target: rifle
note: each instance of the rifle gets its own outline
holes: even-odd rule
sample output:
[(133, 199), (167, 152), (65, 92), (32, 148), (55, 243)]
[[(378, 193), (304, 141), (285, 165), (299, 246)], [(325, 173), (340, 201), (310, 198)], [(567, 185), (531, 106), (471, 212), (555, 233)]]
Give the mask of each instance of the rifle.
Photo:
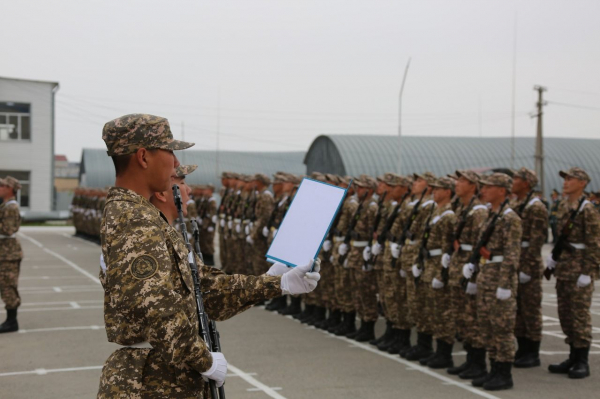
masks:
[[(352, 218), (344, 239), (344, 244), (349, 245), (351, 241), (353, 231), (357, 223), (365, 201), (368, 194), (367, 190), (362, 197), (360, 202)], [(348, 252), (344, 255), (338, 258), (338, 264), (343, 265), (350, 251), (348, 248)]]
[[(496, 222), (502, 213), (504, 208), (507, 204), (509, 200), (507, 197), (504, 202), (500, 206), (498, 212), (493, 214), (490, 224), (489, 224), (476, 245), (468, 262), (476, 266), (472, 277), (479, 271), (479, 265), (481, 257), (483, 257), (487, 259), (491, 256), (485, 247), (488, 244), (495, 229)], [(463, 277), (461, 281), (461, 284), (465, 289), (469, 280)]]
[[(405, 224), (402, 232), (399, 238), (396, 243), (402, 245), (407, 238), (410, 229), (417, 215), (422, 201), (425, 195), (426, 195), (427, 189), (424, 189), (417, 203), (413, 208), (409, 217)], [(392, 258), (392, 268), (395, 268), (397, 262), (397, 258)]]
[[(576, 209), (572, 211), (569, 217), (568, 222), (564, 225), (562, 230), (551, 253), (551, 256), (554, 261), (558, 261), (564, 250), (570, 251), (571, 253), (572, 249), (567, 242), (567, 239), (571, 232), (574, 226), (574, 222), (575, 218), (580, 211), (581, 206), (586, 199), (585, 194), (580, 200)], [(554, 273), (554, 269), (550, 269), (546, 268), (543, 273), (545, 278), (549, 281)]]
[[(208, 318), (205, 312), (204, 307), (197, 264), (193, 255), (193, 251), (183, 219), (182, 200), (179, 187), (176, 183), (172, 188), (180, 222), (181, 232), (188, 251), (188, 262), (190, 266), (194, 286), (194, 290), (197, 312), (199, 323), (199, 332), (206, 344), (208, 348), (214, 349), (213, 343), (211, 337), (210, 328)], [(222, 386), (217, 393), (216, 383), (213, 379), (208, 381), (212, 399), (224, 399), (224, 389)], [(221, 391), (223, 396), (218, 396)]]
[(225, 211), (225, 201), (230, 194), (229, 192), (229, 188), (226, 187), (223, 197), (221, 199), (219, 206), (219, 213), (224, 213)]
[[(383, 246), (387, 237), (388, 233), (392, 227), (399, 213), (401, 207), (405, 199), (411, 194), (410, 188), (402, 197), (390, 215), (387, 219), (383, 229), (381, 233), (377, 238), (377, 243), (382, 246)], [(375, 255), (372, 260), (372, 263), (375, 264), (377, 260), (378, 255)]]
[[(425, 259), (429, 257), (429, 254), (427, 249), (427, 245), (431, 230), (432, 227), (430, 223), (433, 214), (435, 210), (435, 206), (432, 206), (430, 213), (425, 223), (425, 227), (422, 238), (416, 262), (417, 265), (420, 270), (424, 270), (424, 263)], [(420, 279), (420, 275), (414, 277), (415, 286)]]
[[(369, 236), (371, 239), (368, 245), (371, 249), (375, 240), (374, 237), (375, 235), (382, 216), (382, 206), (384, 201), (387, 194), (385, 190), (378, 202), (378, 209), (374, 224), (372, 228)], [(371, 261), (373, 258), (371, 254), (371, 258), (367, 261), (365, 266), (362, 268), (366, 270), (371, 268), (375, 263)]]
[(522, 214), (529, 201), (534, 193), (534, 192), (532, 189), (528, 194), (525, 200), (516, 210), (516, 211), (520, 218), (521, 216), (522, 218)]

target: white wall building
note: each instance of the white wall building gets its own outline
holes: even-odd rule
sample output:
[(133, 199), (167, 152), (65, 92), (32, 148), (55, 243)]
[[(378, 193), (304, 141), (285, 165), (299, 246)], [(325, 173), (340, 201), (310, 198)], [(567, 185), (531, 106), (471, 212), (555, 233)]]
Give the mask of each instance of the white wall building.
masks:
[(54, 102), (55, 94), (59, 87), (58, 82), (52, 82), (18, 79), (0, 77), (0, 178), (11, 175), (20, 180), (23, 186), (18, 198), (22, 210), (26, 218), (50, 214), (54, 209), (54, 117), (55, 113)]

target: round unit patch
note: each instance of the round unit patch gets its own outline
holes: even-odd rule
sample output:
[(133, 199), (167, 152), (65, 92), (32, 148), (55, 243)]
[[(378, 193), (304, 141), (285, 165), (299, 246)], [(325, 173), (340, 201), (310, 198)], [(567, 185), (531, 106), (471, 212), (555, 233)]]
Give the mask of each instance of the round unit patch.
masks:
[(158, 263), (156, 259), (151, 255), (145, 254), (146, 255), (141, 255), (135, 258), (130, 268), (131, 273), (133, 277), (140, 280), (148, 278), (153, 276), (157, 272), (158, 268)]

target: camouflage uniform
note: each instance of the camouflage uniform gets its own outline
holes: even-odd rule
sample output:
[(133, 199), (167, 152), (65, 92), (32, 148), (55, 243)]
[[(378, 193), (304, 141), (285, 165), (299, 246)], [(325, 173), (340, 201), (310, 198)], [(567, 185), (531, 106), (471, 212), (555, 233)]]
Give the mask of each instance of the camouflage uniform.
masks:
[(332, 250), (334, 267), (336, 268), (336, 273), (335, 290), (337, 303), (343, 313), (350, 313), (354, 311), (354, 306), (352, 296), (352, 281), (353, 277), (346, 261), (345, 265), (340, 263), (340, 256), (338, 253), (338, 247), (342, 244), (352, 218), (358, 207), (358, 201), (355, 195), (346, 197), (342, 206), (340, 219), (336, 228), (338, 232), (334, 237), (334, 241)]
[[(268, 248), (267, 238), (263, 234), (263, 229), (267, 224), (274, 207), (274, 196), (266, 187), (258, 194), (255, 209), (255, 221), (250, 233), (250, 236), (253, 242), (252, 247), (253, 253), (252, 264), (253, 270), (255, 275), (260, 275), (266, 272), (269, 268), (269, 264), (266, 260), (266, 255)], [(258, 174), (253, 178), (260, 181), (268, 187), (270, 184), (270, 178), (262, 174)]]
[[(21, 299), (18, 290), (18, 281), (20, 269), (20, 264), (23, 257), (23, 253), (16, 234), (20, 227), (21, 221), (18, 204), (14, 197), (8, 199), (0, 205), (0, 293), (6, 309), (16, 309), (21, 305)], [(9, 176), (4, 180), (0, 179), (0, 185), (20, 188), (20, 184), (13, 178)]]
[(203, 255), (207, 256), (212, 259), (215, 251), (214, 242), (217, 224), (216, 226), (215, 222), (217, 219), (217, 203), (215, 197), (211, 194), (205, 198), (202, 204), (202, 210), (198, 217), (201, 218), (202, 222), (200, 226), (201, 231), (200, 238), (200, 245)]

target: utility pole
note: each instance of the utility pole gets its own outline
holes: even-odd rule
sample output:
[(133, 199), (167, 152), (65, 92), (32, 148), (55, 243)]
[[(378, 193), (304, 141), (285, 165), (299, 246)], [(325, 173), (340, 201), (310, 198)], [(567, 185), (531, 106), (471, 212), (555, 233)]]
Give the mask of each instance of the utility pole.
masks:
[(535, 168), (540, 184), (542, 195), (545, 195), (544, 172), (544, 163), (543, 140), (543, 127), (542, 123), (543, 119), (543, 106), (547, 104), (547, 102), (543, 101), (543, 92), (548, 91), (545, 87), (537, 85), (533, 89), (538, 92), (538, 100), (536, 104), (537, 108), (537, 114), (532, 117), (537, 117), (537, 130), (536, 139), (535, 162)]
[(515, 12), (514, 32), (513, 53), (512, 78), (512, 92), (511, 127), (511, 159), (510, 166), (513, 170), (515, 159), (515, 114), (516, 92), (516, 59), (517, 37), (517, 13)]
[(410, 65), (411, 58), (409, 58), (405, 69), (399, 95), (399, 100), (398, 123), (398, 160), (397, 173), (400, 174), (402, 173), (402, 159), (401, 148), (402, 150), (401, 141), (401, 126), (402, 104), (402, 97), (405, 83), (407, 75), (408, 69)]

